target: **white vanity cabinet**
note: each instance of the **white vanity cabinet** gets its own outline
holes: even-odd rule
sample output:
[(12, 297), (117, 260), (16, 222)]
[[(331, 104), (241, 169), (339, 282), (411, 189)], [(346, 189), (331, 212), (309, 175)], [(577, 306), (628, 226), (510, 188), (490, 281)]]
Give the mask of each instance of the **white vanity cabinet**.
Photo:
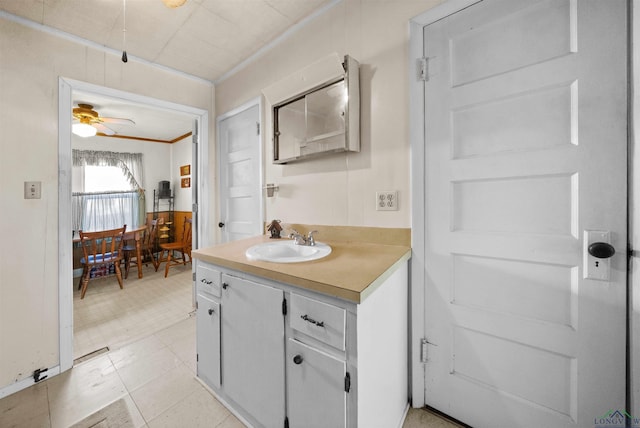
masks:
[(222, 325), (222, 365), (223, 381), (222, 388), (226, 396), (239, 405), (257, 421), (266, 427), (283, 427), (285, 418), (284, 327), (284, 317), (282, 308), (284, 294), (282, 290), (230, 275), (222, 274), (222, 295), (221, 300), (223, 312)]
[(212, 388), (220, 388), (221, 376), (220, 354), (221, 338), (220, 322), (221, 318), (219, 299), (220, 295), (220, 288), (221, 272), (206, 264), (197, 265), (196, 280), (196, 329), (197, 333), (196, 342), (198, 360), (197, 369), (197, 376)]
[[(363, 302), (357, 303), (241, 271), (197, 260), (196, 279), (199, 287), (200, 272), (220, 272), (219, 299), (210, 298), (215, 313), (220, 314), (218, 338), (212, 333), (211, 322), (198, 322), (198, 376), (227, 407), (246, 424), (258, 428), (339, 428), (400, 427), (408, 405), (408, 262), (402, 261), (374, 284)], [(203, 342), (219, 340), (218, 353), (200, 351), (208, 349)], [(199, 293), (199, 318), (203, 306), (209, 309), (206, 293)], [(219, 369), (217, 378), (209, 374), (211, 367)]]
[(197, 343), (198, 365), (197, 367), (198, 375), (204, 382), (213, 387), (219, 387), (221, 379), (220, 362), (220, 304), (216, 302), (210, 297), (205, 294), (197, 294), (196, 329), (200, 333), (197, 338)]

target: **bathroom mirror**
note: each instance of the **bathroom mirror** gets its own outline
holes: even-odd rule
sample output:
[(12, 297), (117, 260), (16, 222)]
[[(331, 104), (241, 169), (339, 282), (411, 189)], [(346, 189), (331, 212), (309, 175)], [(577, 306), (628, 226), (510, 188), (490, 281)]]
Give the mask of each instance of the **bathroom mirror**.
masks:
[(344, 74), (304, 93), (295, 96), (273, 106), (273, 125), (274, 163), (283, 164), (325, 154), (349, 151), (360, 152), (359, 131), (359, 63), (346, 55), (343, 65)]

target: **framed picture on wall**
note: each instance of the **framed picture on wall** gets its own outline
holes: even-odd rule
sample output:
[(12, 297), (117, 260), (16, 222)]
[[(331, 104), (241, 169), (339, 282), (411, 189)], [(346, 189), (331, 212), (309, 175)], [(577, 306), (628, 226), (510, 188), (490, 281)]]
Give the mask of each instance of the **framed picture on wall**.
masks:
[(185, 165), (180, 167), (180, 174), (181, 176), (190, 175), (190, 165)]
[(190, 186), (190, 177), (186, 177), (181, 179), (181, 187), (184, 188), (189, 188)]

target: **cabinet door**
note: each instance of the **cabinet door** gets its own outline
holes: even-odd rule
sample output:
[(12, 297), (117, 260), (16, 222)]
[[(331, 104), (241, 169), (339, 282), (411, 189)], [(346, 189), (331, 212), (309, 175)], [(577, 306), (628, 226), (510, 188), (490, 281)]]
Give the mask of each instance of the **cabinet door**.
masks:
[(345, 362), (293, 339), (289, 339), (287, 349), (287, 382), (289, 427), (294, 428), (338, 428), (346, 426), (346, 400), (345, 383), (346, 367)]
[(211, 387), (216, 388), (220, 388), (220, 305), (204, 295), (200, 294), (197, 296), (198, 308), (196, 313), (197, 343), (197, 351), (198, 355), (197, 370), (198, 377)]
[(284, 317), (282, 311), (283, 291), (227, 275), (222, 276), (222, 301), (222, 382), (225, 393), (265, 427), (282, 427), (285, 419), (284, 329)]

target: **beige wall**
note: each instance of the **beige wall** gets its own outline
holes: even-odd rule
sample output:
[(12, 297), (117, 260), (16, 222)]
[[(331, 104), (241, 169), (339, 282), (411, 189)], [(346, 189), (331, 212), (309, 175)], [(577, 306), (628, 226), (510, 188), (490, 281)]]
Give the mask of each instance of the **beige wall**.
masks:
[[(213, 88), (210, 84), (144, 65), (131, 60), (124, 64), (118, 57), (51, 35), (0, 18), (0, 234), (2, 242), (0, 257), (0, 389), (30, 376), (35, 368), (56, 366), (59, 362), (58, 308), (58, 80), (60, 76), (213, 111)], [(23, 200), (23, 181), (42, 181), (42, 198), (38, 200)]]
[[(287, 165), (272, 165), (272, 160), (270, 111), (263, 111), (264, 129), (263, 135), (265, 164), (264, 183), (277, 183), (280, 189), (274, 198), (266, 199), (266, 222), (276, 217), (287, 223), (392, 227), (410, 227), (410, 149), (408, 137), (408, 20), (438, 4), (439, 0), (414, 0), (378, 1), (344, 0), (276, 46), (246, 68), (216, 85), (216, 112), (222, 114), (261, 94), (262, 90), (319, 60), (335, 52), (342, 58), (347, 53), (360, 62), (361, 98), (361, 152), (335, 155)], [(399, 197), (399, 211), (375, 211), (375, 192), (381, 190), (397, 190)]]

